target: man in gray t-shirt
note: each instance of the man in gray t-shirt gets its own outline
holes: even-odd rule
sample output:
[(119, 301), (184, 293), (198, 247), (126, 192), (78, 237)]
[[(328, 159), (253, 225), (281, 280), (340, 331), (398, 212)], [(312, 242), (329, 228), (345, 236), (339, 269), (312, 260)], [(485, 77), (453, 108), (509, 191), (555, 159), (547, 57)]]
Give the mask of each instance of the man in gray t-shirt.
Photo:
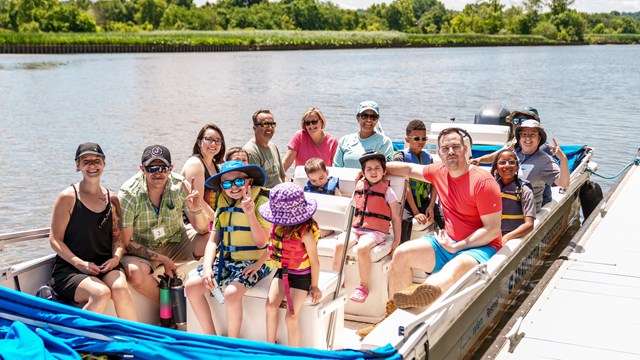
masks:
[(276, 145), (269, 141), (275, 133), (276, 123), (273, 116), (269, 110), (265, 109), (260, 109), (253, 114), (253, 122), (254, 138), (248, 141), (243, 147), (248, 155), (248, 163), (258, 165), (263, 168), (267, 176), (266, 180), (265, 187), (270, 188), (285, 181), (285, 172), (279, 151)]

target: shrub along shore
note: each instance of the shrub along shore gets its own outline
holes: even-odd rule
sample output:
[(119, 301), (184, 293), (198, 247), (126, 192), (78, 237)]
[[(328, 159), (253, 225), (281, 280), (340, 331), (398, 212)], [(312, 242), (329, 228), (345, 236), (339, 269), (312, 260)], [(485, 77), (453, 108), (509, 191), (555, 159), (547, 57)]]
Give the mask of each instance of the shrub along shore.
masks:
[(542, 36), (526, 35), (445, 34), (413, 34), (391, 31), (370, 32), (348, 31), (295, 31), (273, 30), (239, 30), (237, 31), (161, 31), (126, 33), (118, 32), (84, 33), (40, 33), (0, 32), (0, 53), (104, 53), (127, 52), (175, 52), (208, 51), (248, 51), (271, 50), (376, 48), (489, 46), (516, 46), (610, 44), (640, 44), (640, 34), (630, 35), (587, 35), (584, 42), (561, 42), (550, 40)]

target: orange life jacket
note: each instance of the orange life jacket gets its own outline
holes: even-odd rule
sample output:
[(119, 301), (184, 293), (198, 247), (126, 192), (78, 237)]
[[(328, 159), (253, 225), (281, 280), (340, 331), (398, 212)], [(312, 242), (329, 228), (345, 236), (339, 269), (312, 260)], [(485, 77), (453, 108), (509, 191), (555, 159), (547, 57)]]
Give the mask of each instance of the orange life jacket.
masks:
[(389, 186), (389, 180), (382, 180), (372, 186), (365, 178), (357, 183), (353, 196), (356, 204), (356, 209), (353, 223), (353, 227), (378, 231), (389, 234), (389, 226), (391, 218), (391, 210), (385, 199), (385, 195)]

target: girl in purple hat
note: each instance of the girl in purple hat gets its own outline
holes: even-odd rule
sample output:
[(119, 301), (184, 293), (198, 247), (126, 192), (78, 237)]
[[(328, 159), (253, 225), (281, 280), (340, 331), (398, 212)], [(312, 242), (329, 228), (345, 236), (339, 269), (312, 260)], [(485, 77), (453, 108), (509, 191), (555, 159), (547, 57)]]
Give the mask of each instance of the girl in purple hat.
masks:
[[(286, 297), (288, 310), (285, 318), (288, 335), (288, 345), (296, 347), (300, 344), (299, 314), (306, 298), (309, 293), (314, 304), (322, 298), (322, 291), (318, 288), (319, 268), (319, 262), (316, 243), (319, 237), (319, 227), (312, 217), (316, 210), (317, 206), (315, 199), (305, 197), (303, 190), (298, 185), (288, 182), (276, 185), (270, 192), (269, 202), (260, 206), (259, 211), (263, 218), (272, 223), (269, 250), (271, 258), (276, 261), (277, 271), (271, 284), (266, 304), (267, 341), (272, 343), (276, 342), (278, 322), (278, 311), (281, 301)], [(267, 260), (264, 255), (262, 261)]]

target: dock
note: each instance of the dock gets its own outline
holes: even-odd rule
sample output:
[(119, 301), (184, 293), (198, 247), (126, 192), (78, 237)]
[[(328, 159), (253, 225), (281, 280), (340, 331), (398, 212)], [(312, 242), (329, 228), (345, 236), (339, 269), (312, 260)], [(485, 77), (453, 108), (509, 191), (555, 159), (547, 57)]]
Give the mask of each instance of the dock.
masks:
[(640, 359), (640, 235), (640, 166), (635, 162), (612, 189), (576, 235), (571, 244), (540, 281), (497, 338), (492, 347), (483, 355), (482, 359), (612, 359)]

